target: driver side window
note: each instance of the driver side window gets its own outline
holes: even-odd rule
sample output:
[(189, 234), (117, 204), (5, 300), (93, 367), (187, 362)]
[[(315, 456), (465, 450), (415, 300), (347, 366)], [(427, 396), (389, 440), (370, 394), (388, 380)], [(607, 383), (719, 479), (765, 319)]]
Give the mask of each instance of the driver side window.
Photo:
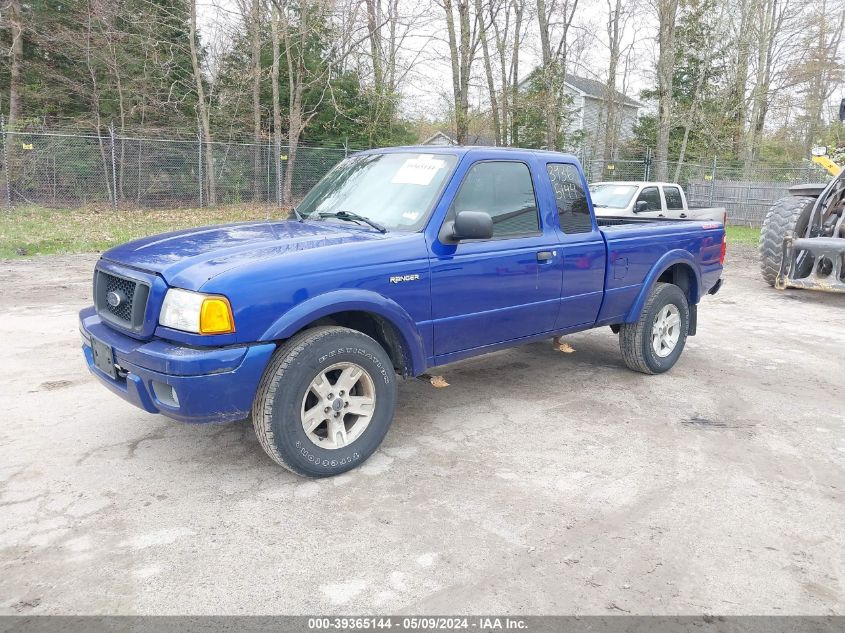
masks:
[(641, 192), (637, 199), (637, 202), (644, 201), (647, 203), (647, 211), (661, 211), (661, 203), (659, 191), (657, 187), (646, 187)]
[(512, 237), (540, 234), (539, 217), (532, 179), (528, 167), (524, 163), (512, 161), (486, 161), (474, 164), (466, 174), (459, 190), (453, 201), (449, 216), (453, 218), (458, 213), (464, 211), (481, 211), (491, 216), (493, 223), (493, 238)]
[(641, 191), (639, 197), (637, 198), (637, 202), (644, 202), (647, 204), (646, 211), (660, 211), (660, 193), (657, 189), (657, 187), (647, 187)]

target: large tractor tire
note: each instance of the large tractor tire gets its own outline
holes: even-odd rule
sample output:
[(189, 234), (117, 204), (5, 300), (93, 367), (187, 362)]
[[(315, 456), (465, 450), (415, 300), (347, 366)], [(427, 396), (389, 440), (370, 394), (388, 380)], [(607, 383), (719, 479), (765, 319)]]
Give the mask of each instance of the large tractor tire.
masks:
[[(759, 249), (762, 275), (764, 279), (770, 286), (774, 286), (781, 267), (783, 251), (783, 239), (790, 230), (797, 237), (803, 237), (808, 225), (815, 198), (803, 196), (789, 196), (779, 200), (769, 209), (763, 223), (759, 243)], [(798, 277), (806, 276), (811, 271), (813, 263), (811, 258), (805, 256), (797, 273)]]

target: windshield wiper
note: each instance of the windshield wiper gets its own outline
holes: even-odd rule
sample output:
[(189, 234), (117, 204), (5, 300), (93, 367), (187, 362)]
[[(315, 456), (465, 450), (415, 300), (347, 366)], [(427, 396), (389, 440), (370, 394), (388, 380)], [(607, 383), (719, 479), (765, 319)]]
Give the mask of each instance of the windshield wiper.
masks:
[(341, 210), (336, 212), (324, 212), (318, 214), (320, 218), (334, 218), (348, 221), (359, 222), (363, 222), (382, 233), (387, 233), (387, 228), (377, 222), (356, 213)]

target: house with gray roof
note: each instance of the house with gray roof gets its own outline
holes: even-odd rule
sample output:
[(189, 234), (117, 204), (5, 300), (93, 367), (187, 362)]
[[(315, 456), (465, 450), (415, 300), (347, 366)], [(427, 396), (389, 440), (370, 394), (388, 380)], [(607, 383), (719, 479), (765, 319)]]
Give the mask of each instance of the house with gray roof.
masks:
[[(570, 147), (569, 150), (585, 149), (593, 158), (602, 158), (604, 153), (608, 102), (612, 101), (619, 107), (620, 115), (617, 145), (633, 136), (633, 128), (638, 118), (640, 109), (643, 105), (630, 97), (618, 91), (608, 94), (606, 83), (572, 74), (566, 74), (563, 86), (564, 92), (572, 98), (571, 115), (566, 131), (568, 137), (581, 130), (584, 138), (578, 147)], [(519, 83), (520, 90), (525, 90), (537, 72), (537, 69)]]

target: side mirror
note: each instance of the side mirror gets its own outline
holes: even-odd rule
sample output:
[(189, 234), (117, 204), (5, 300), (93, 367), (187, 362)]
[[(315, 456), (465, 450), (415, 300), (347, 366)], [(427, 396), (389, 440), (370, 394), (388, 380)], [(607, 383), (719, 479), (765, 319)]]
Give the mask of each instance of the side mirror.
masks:
[(636, 202), (633, 209), (634, 213), (640, 213), (648, 210), (648, 202), (641, 200)]
[(447, 232), (448, 237), (453, 241), (481, 239), (490, 239), (493, 235), (493, 224), (491, 216), (486, 213), (478, 211), (463, 211), (458, 213), (452, 223), (451, 230)]

